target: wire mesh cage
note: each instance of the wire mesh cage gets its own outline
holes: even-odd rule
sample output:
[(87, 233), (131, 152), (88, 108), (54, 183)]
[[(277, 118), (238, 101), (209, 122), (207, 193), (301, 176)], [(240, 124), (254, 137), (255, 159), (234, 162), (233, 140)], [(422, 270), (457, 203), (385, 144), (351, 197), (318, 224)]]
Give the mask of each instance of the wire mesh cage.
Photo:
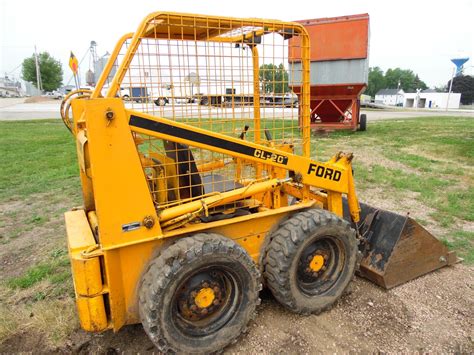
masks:
[[(309, 154), (303, 148), (305, 140), (298, 120), (301, 103), (292, 88), (301, 88), (305, 77), (302, 72), (301, 57), (305, 52), (300, 37), (307, 35), (297, 24), (255, 19), (247, 20), (171, 14), (162, 14), (148, 18), (133, 38), (125, 40), (118, 56), (102, 90), (103, 95), (108, 97), (119, 96), (124, 100), (126, 109), (185, 123), (189, 125), (298, 154)], [(158, 208), (164, 208), (209, 194), (225, 192), (277, 174), (276, 169), (214, 152), (158, 139), (142, 134), (135, 134), (135, 139), (154, 202)]]

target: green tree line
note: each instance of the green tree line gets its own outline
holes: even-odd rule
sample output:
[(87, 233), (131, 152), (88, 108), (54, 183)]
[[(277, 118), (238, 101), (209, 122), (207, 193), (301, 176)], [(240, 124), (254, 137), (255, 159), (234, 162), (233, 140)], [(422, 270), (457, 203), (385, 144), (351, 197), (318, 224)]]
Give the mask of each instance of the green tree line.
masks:
[(395, 89), (399, 87), (406, 92), (414, 92), (418, 89), (426, 90), (428, 87), (412, 70), (399, 68), (389, 69), (384, 73), (380, 67), (369, 67), (368, 86), (365, 94), (373, 96), (381, 89)]
[(265, 93), (283, 94), (290, 91), (289, 89), (288, 80), (289, 76), (287, 71), (281, 62), (278, 66), (274, 64), (264, 64), (260, 66), (259, 73), (259, 79), (262, 84), (262, 88)]

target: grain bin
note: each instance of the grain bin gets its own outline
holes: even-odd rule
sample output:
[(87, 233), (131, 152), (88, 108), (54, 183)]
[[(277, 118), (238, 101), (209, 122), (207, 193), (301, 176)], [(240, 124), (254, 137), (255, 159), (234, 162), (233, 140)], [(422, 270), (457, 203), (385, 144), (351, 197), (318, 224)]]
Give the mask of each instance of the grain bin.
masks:
[[(365, 115), (359, 116), (360, 106), (359, 97), (366, 87), (368, 80), (369, 14), (359, 14), (347, 16), (296, 21), (305, 26), (310, 36), (311, 46), (309, 50), (311, 62), (310, 88), (311, 96), (310, 102), (311, 112), (311, 129), (322, 130), (349, 129), (351, 130), (365, 129)], [(290, 69), (290, 83), (299, 82), (301, 73), (301, 63), (298, 61), (300, 46), (289, 45), (289, 53)], [(301, 88), (293, 84), (292, 89), (299, 95)], [(297, 42), (298, 38), (293, 38), (289, 40)]]

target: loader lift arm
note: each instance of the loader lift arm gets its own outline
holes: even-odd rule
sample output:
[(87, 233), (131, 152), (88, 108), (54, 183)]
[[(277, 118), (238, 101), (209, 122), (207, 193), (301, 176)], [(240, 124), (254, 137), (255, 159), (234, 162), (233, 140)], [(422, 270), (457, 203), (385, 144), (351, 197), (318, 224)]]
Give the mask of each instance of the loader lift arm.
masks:
[(342, 217), (343, 213), (342, 194), (346, 194), (352, 222), (357, 223), (360, 219), (360, 209), (355, 190), (351, 164), (352, 156), (340, 153), (327, 162), (314, 161), (304, 156), (296, 155), (282, 151), (273, 147), (246, 141), (164, 118), (153, 116), (130, 110), (126, 110), (130, 128), (132, 132), (144, 134), (157, 138), (171, 141), (229, 155), (236, 158), (240, 158), (257, 163), (264, 164), (294, 172), (295, 180), (300, 183), (318, 188), (326, 191), (329, 209), (334, 213)]

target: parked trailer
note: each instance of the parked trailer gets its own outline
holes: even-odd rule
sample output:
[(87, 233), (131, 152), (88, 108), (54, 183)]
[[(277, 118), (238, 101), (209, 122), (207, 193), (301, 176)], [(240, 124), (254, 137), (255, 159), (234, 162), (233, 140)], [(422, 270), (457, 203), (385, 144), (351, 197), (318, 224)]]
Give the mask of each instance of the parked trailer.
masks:
[[(337, 130), (341, 129), (354, 130), (366, 130), (366, 115), (360, 115), (360, 96), (367, 86), (368, 74), (369, 15), (365, 14), (297, 21), (305, 26), (309, 34), (311, 42), (310, 56), (311, 62), (310, 90), (311, 128), (317, 130)], [(294, 51), (289, 53), (290, 65), (290, 83), (299, 81), (301, 63), (296, 59), (300, 53)], [(301, 88), (293, 85), (293, 91), (300, 96)], [(299, 40), (295, 38), (289, 41)]]
[[(242, 106), (254, 104), (254, 95), (236, 95), (231, 93), (227, 93), (224, 95), (196, 95), (194, 99), (197, 102), (201, 105), (208, 105), (222, 107)], [(294, 94), (288, 93), (283, 95), (261, 95), (259, 100), (261, 107), (270, 107), (274, 106), (292, 108), (298, 108), (298, 97)]]
[[(128, 101), (132, 100), (133, 101), (138, 103), (141, 102), (146, 102), (149, 100), (149, 96), (148, 89), (145, 87), (123, 87), (121, 88), (120, 89), (120, 95), (119, 95), (123, 100)], [(105, 89), (103, 94), (105, 94)]]

